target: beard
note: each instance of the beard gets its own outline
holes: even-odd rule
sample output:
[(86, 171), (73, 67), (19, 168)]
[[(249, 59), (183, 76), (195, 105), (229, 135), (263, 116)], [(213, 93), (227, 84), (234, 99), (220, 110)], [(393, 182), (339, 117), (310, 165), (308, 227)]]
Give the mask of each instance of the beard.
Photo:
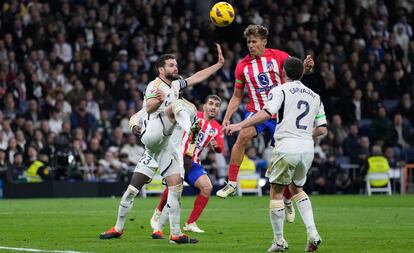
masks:
[(167, 79), (172, 81), (180, 79), (180, 76), (177, 74), (169, 73), (164, 76), (167, 78)]

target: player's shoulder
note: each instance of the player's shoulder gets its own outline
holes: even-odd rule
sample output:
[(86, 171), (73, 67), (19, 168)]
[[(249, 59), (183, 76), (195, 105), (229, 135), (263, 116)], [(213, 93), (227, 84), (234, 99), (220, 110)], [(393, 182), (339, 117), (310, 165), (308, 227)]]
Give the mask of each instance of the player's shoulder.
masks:
[(284, 51), (276, 49), (270, 48), (266, 48), (266, 52), (267, 54), (275, 57), (279, 57), (288, 58), (289, 56), (289, 54)]
[(202, 111), (197, 111), (197, 115), (196, 113), (197, 118), (202, 119), (204, 119), (204, 116)]
[(158, 87), (162, 84), (162, 80), (161, 79), (157, 77), (158, 78), (156, 78), (148, 83), (147, 87)]
[(250, 63), (252, 59), (252, 58), (249, 54), (247, 55), (243, 58), (237, 63), (237, 66), (244, 66)]
[(221, 126), (216, 119), (213, 119), (210, 124), (211, 124), (212, 127), (216, 129), (221, 130)]

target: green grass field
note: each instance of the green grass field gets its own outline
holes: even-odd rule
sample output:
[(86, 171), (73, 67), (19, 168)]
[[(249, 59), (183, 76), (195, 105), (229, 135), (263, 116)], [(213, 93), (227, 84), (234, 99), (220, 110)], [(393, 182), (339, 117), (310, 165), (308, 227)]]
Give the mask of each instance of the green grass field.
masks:
[[(17, 252), (3, 249), (1, 247), (7, 247), (86, 252), (220, 252), (266, 252), (272, 241), (272, 231), (268, 216), (268, 197), (242, 197), (223, 200), (213, 197), (197, 224), (207, 233), (194, 235), (201, 243), (194, 245), (171, 245), (165, 240), (151, 240), (149, 221), (158, 198), (154, 197), (146, 199), (137, 198), (126, 225), (126, 232), (121, 239), (105, 240), (98, 240), (99, 233), (114, 225), (119, 202), (119, 198), (85, 199), (42, 199), (20, 200), (0, 200), (0, 247), (0, 252)], [(361, 196), (313, 196), (312, 201), (317, 225), (323, 241), (319, 252), (408, 252), (414, 252), (414, 195), (409, 196), (375, 196), (371, 197)], [(301, 219), (298, 215), (294, 224), (285, 224), (285, 237), (289, 244), (289, 252), (303, 252), (306, 239), (306, 233)], [(185, 196), (182, 201), (182, 224), (187, 217), (192, 207), (194, 198)]]

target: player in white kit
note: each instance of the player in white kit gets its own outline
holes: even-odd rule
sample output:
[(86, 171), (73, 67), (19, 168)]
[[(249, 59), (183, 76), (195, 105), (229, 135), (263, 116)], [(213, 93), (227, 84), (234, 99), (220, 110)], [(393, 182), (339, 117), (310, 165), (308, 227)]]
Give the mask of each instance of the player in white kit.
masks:
[(141, 134), (141, 140), (146, 147), (146, 155), (138, 164), (133, 175), (129, 186), (121, 199), (119, 207), (117, 223), (114, 227), (100, 234), (100, 239), (108, 239), (120, 237), (124, 231), (124, 226), (127, 214), (132, 207), (134, 199), (144, 184), (151, 180), (156, 171), (155, 164), (151, 164), (152, 158), (156, 161), (161, 174), (165, 180), (169, 189), (166, 207), (168, 208), (170, 224), (170, 243), (196, 243), (197, 240), (181, 233), (180, 224), (180, 199), (183, 188), (182, 180), (184, 173), (182, 158), (183, 150), (182, 142), (187, 140), (182, 138), (184, 133), (190, 134), (191, 125), (196, 118), (196, 109), (194, 105), (185, 100), (178, 99), (179, 92), (185, 88), (199, 83), (203, 81), (213, 74), (223, 66), (224, 60), (220, 47), (217, 43), (218, 57), (218, 62), (215, 64), (198, 72), (186, 79), (180, 79), (178, 72), (178, 65), (174, 55), (169, 54), (161, 55), (154, 66), (158, 75), (156, 79), (149, 83), (145, 93), (145, 110), (148, 116), (144, 123), (144, 129)]
[(303, 190), (307, 173), (312, 163), (314, 155), (314, 137), (327, 133), (325, 111), (319, 95), (314, 92), (299, 81), (303, 72), (303, 62), (297, 58), (289, 57), (283, 65), (283, 76), (286, 81), (283, 85), (273, 88), (268, 95), (268, 102), (263, 109), (250, 118), (239, 123), (228, 126), (222, 129), (227, 135), (270, 119), (272, 115), (278, 114), (278, 122), (274, 136), (275, 142), (271, 166), (267, 170), (266, 175), (271, 183), (269, 212), (274, 234), (274, 240), (267, 252), (275, 252), (284, 251), (289, 247), (283, 235), (283, 225), (285, 217), (284, 206), (281, 194), (287, 185), (292, 193), (307, 230), (307, 243), (304, 251), (312, 252), (316, 250), (321, 241), (315, 225), (311, 203), (309, 198)]

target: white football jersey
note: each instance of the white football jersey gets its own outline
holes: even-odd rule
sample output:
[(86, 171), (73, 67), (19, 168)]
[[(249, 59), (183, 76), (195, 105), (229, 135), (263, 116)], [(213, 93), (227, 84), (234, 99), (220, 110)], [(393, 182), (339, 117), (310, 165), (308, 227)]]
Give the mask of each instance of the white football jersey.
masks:
[(313, 128), (327, 124), (324, 108), (319, 95), (314, 92), (299, 81), (295, 81), (285, 83), (272, 89), (268, 96), (268, 104), (263, 108), (273, 115), (278, 114), (278, 121), (274, 136), (276, 141), (286, 138), (293, 138), (313, 141), (312, 132), (313, 134)]
[(162, 112), (164, 112), (165, 108), (173, 102), (178, 99), (179, 95), (179, 92), (186, 87), (187, 87), (187, 83), (188, 82), (183, 79), (176, 80), (172, 81), (171, 85), (169, 85), (163, 81), (163, 80), (158, 77), (156, 79), (149, 83), (146, 89), (145, 94), (145, 100), (151, 99), (155, 97), (155, 93), (157, 89), (159, 89), (164, 92), (165, 96), (165, 100), (164, 101), (157, 110), (149, 115), (149, 119), (153, 119), (157, 117)]

